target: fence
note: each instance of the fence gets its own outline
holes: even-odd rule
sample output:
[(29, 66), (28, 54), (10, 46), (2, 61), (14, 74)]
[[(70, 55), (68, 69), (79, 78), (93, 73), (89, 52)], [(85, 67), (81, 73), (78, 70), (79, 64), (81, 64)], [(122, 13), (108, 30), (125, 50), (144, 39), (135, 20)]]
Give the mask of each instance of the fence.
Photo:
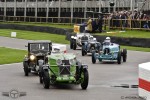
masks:
[[(54, 17), (47, 17), (49, 18), (44, 17), (40, 17), (26, 16), (28, 17), (20, 16), (0, 16), (0, 21), (3, 22), (30, 22), (45, 23), (59, 23), (74, 24), (78, 23), (79, 24), (86, 22), (87, 22), (87, 19), (83, 18), (80, 18), (76, 17), (72, 19), (69, 17), (60, 17), (62, 18)], [(130, 20), (124, 19), (126, 20), (121, 19), (115, 20), (117, 19), (110, 19), (112, 20), (106, 19), (104, 19), (103, 22), (103, 27), (104, 25), (103, 29), (106, 30), (108, 26), (109, 29), (139, 29), (150, 30), (150, 20), (134, 20), (128, 19)], [(96, 20), (96, 18), (93, 19)]]
[(150, 30), (150, 20), (146, 20), (138, 19), (140, 20), (136, 19), (132, 20), (134, 19), (121, 19), (115, 20), (117, 19), (113, 19), (109, 21), (110, 23), (109, 22), (110, 29), (141, 29), (142, 31), (142, 29), (146, 30)]
[(40, 17), (26, 16), (28, 17), (20, 16), (0, 16), (0, 21), (13, 22), (37, 22), (44, 23), (42, 22), (50, 23), (48, 22), (55, 23), (82, 23), (86, 20), (83, 18), (75, 18), (71, 19), (71, 17), (60, 17), (62, 18), (54, 17), (47, 17), (49, 18), (45, 17)]

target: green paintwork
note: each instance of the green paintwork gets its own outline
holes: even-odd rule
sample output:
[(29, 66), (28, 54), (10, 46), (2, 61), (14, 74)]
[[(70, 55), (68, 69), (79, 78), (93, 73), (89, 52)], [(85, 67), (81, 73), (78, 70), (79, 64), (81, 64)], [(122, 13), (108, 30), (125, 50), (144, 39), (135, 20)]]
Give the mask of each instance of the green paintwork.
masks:
[[(49, 56), (49, 60), (50, 68), (55, 74), (57, 78), (56, 77), (56, 82), (66, 82), (71, 83), (75, 82), (75, 78), (74, 78), (76, 71), (76, 66), (75, 65), (71, 65), (70, 69), (70, 73), (72, 74), (68, 75), (64, 75), (60, 76), (59, 73), (59, 68), (57, 64), (56, 65), (56, 61), (59, 59), (64, 60), (74, 59), (77, 57), (73, 54), (65, 54), (61, 53), (59, 54), (53, 54)], [(54, 74), (50, 71), (49, 74), (50, 72), (50, 77)]]
[(58, 54), (53, 54), (49, 56), (49, 59), (53, 59), (58, 60), (59, 59), (63, 60), (66, 59), (66, 60), (70, 59), (74, 59), (76, 56), (75, 55), (70, 53), (69, 55), (69, 53), (63, 54), (65, 53), (60, 53)]

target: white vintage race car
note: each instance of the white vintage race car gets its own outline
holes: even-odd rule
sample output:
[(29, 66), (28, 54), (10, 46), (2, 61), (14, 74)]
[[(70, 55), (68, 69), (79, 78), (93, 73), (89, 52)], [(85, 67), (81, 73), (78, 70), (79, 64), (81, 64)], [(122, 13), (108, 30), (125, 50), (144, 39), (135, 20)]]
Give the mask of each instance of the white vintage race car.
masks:
[(71, 36), (70, 43), (70, 49), (72, 49), (76, 50), (77, 46), (82, 47), (82, 43), (91, 39), (93, 39), (93, 36), (89, 33), (78, 33), (74, 36)]
[(66, 53), (67, 52), (67, 48), (65, 44), (52, 44), (52, 54), (55, 53), (61, 52), (62, 53)]

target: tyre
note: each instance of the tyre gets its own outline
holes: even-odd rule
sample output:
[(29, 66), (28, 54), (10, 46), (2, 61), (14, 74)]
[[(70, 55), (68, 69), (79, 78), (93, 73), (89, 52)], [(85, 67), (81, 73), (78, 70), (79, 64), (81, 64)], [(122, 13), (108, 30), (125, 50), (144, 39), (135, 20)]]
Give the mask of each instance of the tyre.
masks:
[(121, 64), (121, 52), (120, 51), (118, 52), (117, 63), (120, 64)]
[(92, 63), (95, 64), (96, 63), (95, 52), (94, 50), (92, 53)]
[(41, 76), (39, 78), (40, 82), (41, 85), (43, 83), (43, 79)]
[(85, 49), (83, 44), (82, 47), (82, 51), (81, 49), (82, 55), (83, 57), (85, 54)]
[(127, 56), (127, 51), (128, 50), (124, 49), (122, 51), (123, 62), (126, 62)]
[(73, 50), (76, 50), (77, 46), (76, 44), (76, 40), (74, 40), (73, 43)]
[(24, 70), (25, 76), (28, 76), (29, 72), (28, 63), (26, 62), (24, 62)]
[(81, 83), (81, 87), (83, 90), (87, 89), (88, 85), (89, 77), (88, 70), (86, 69), (84, 69), (82, 75), (83, 73), (83, 81)]
[(50, 79), (48, 70), (46, 71), (44, 71), (43, 74), (43, 87), (46, 89), (48, 89), (50, 85)]
[(70, 43), (70, 49), (73, 49), (73, 43), (71, 38)]

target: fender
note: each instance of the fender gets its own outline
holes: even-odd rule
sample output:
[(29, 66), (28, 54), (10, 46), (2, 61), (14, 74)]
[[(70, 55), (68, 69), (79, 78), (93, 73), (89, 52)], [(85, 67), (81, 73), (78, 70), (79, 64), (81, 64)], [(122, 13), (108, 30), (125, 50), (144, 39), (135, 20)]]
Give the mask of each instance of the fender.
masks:
[(82, 64), (82, 69), (85, 70), (83, 69), (88, 69), (88, 65), (84, 64)]
[(24, 62), (28, 61), (29, 59), (30, 58), (26, 57), (24, 58)]

